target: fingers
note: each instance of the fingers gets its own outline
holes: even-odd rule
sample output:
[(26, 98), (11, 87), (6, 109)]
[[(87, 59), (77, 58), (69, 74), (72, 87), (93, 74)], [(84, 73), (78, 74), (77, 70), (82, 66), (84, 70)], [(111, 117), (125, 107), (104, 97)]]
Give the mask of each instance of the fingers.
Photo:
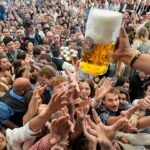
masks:
[(93, 137), (87, 130), (88, 125), (87, 127), (86, 122), (85, 118), (82, 122), (82, 126), (84, 135), (89, 139), (93, 139)]
[(50, 149), (53, 150), (64, 150), (64, 148), (60, 145), (57, 144), (55, 145)]
[(127, 110), (128, 114), (131, 115), (139, 108), (139, 105), (136, 105)]
[(106, 78), (103, 84), (106, 88), (107, 87), (112, 84), (112, 79), (108, 77), (109, 78)]
[(101, 122), (100, 118), (95, 110), (96, 109), (92, 109), (92, 112), (95, 123), (97, 124), (101, 123)]
[(96, 137), (97, 135), (97, 134), (96, 130), (92, 129), (89, 125), (87, 128), (87, 131), (92, 135)]
[(96, 124), (91, 120), (89, 116), (86, 116), (85, 118), (89, 126), (91, 126), (92, 129), (95, 129), (96, 128)]
[(124, 118), (119, 119), (116, 123), (115, 122), (112, 126), (112, 128), (115, 132), (116, 131), (119, 129), (123, 128), (125, 124), (126, 125), (128, 122), (128, 120)]
[(122, 26), (120, 29), (120, 36), (118, 37), (123, 38), (128, 38), (128, 36), (126, 32), (124, 27)]
[(61, 138), (62, 137), (58, 136), (56, 137), (52, 137), (50, 140), (50, 144), (53, 145), (59, 142)]

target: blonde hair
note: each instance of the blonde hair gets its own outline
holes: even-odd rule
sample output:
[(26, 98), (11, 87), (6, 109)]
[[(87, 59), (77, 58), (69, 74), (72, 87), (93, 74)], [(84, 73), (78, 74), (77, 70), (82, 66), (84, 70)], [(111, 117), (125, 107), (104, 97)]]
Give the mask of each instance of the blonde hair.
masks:
[(52, 78), (51, 82), (51, 86), (52, 90), (54, 87), (59, 85), (64, 82), (67, 82), (67, 79), (65, 77), (61, 76), (57, 76), (53, 78)]
[(149, 33), (146, 27), (142, 27), (144, 28), (141, 28), (138, 34), (138, 38), (141, 40), (143, 41), (141, 42), (146, 42), (148, 40), (149, 34)]

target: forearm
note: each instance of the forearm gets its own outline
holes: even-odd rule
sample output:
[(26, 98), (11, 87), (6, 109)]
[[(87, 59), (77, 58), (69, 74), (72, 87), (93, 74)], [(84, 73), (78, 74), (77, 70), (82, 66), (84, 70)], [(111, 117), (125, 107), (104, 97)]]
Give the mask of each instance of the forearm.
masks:
[(116, 116), (112, 117), (113, 116), (109, 117), (107, 121), (107, 125), (112, 125), (120, 119), (123, 117), (121, 116)]
[[(149, 62), (150, 58), (150, 55), (146, 54), (141, 54), (141, 56), (134, 62), (133, 67), (134, 68), (138, 69), (148, 74), (150, 74), (150, 68), (149, 70), (150, 66), (150, 63), (146, 63), (144, 62)], [(124, 62), (125, 64), (130, 65), (130, 61), (133, 56), (136, 52), (135, 50), (131, 49), (128, 53), (124, 53), (122, 58), (121, 56), (120, 59), (120, 60)]]
[(15, 11), (13, 11), (13, 13), (16, 19), (19, 24), (23, 24), (23, 20), (19, 17)]
[(23, 120), (24, 125), (25, 124), (31, 120), (35, 115), (32, 114), (28, 112), (24, 115)]
[(141, 118), (138, 123), (137, 127), (138, 129), (142, 129), (150, 127), (150, 116), (146, 116), (146, 117)]
[(142, 71), (148, 74), (150, 74), (150, 68), (149, 70), (150, 66), (150, 63), (148, 63), (150, 60), (150, 55), (146, 54), (142, 54), (139, 58), (140, 59), (137, 59), (133, 66), (133, 67)]
[(43, 128), (48, 120), (48, 118), (46, 117), (42, 117), (38, 115), (37, 116), (30, 120), (29, 123), (29, 127), (32, 131), (37, 132)]

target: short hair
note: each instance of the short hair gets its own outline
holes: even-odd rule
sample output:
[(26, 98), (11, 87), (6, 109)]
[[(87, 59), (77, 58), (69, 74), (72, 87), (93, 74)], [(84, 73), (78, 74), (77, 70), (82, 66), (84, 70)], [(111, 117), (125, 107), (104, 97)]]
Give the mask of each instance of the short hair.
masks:
[(126, 89), (121, 86), (117, 86), (119, 87), (116, 87), (116, 90), (117, 88), (120, 94), (125, 94), (126, 96), (126, 100), (129, 101), (130, 101), (128, 92), (125, 90)]
[(119, 77), (116, 82), (115, 87), (119, 86), (123, 86), (124, 83), (129, 83), (129, 79), (126, 77)]
[(46, 62), (51, 62), (51, 57), (47, 54), (42, 54), (39, 59), (44, 59), (48, 61)]
[(143, 87), (144, 91), (148, 91), (147, 90), (150, 85), (150, 81), (149, 81), (145, 83)]
[(25, 68), (20, 68), (17, 72), (16, 70), (15, 79), (22, 77), (23, 77), (23, 73), (25, 72), (26, 68), (24, 67)]
[(30, 20), (25, 20), (24, 23), (24, 28), (27, 28), (31, 26), (32, 24), (33, 26), (33, 22)]
[(33, 44), (31, 41), (27, 40), (23, 43), (23, 50), (27, 51), (28, 52), (27, 48), (26, 48), (30, 42), (31, 43)]
[(54, 46), (52, 50), (52, 53), (54, 57), (59, 57), (61, 53), (60, 52), (60, 48), (58, 46)]
[(65, 77), (61, 76), (58, 76), (54, 77), (51, 81), (51, 87), (53, 88), (58, 85), (59, 85), (64, 82), (67, 82), (67, 79)]
[(105, 95), (103, 99), (104, 101), (106, 97), (106, 96), (108, 93), (112, 93), (116, 95), (120, 94), (119, 93), (119, 92), (118, 88), (114, 87), (112, 87)]
[(13, 65), (14, 69), (14, 73), (15, 75), (18, 71), (20, 67), (21, 68), (22, 67), (21, 60), (18, 60), (14, 61), (12, 65)]
[(49, 65), (53, 67), (53, 68), (57, 70), (57, 67), (55, 63), (51, 62), (50, 62), (46, 65)]
[(44, 50), (43, 46), (39, 45), (35, 46), (34, 46), (33, 50), (33, 54), (35, 58), (37, 55), (40, 55), (42, 50)]
[(56, 76), (56, 69), (49, 65), (44, 66), (40, 71), (39, 74), (40, 78), (41, 77), (45, 76), (47, 79), (51, 79), (51, 78)]
[(28, 53), (24, 52), (21, 52), (17, 54), (17, 59), (25, 60), (26, 58), (26, 54)]
[(6, 36), (7, 37), (4, 37), (3, 41), (6, 47), (6, 45), (10, 42), (14, 40), (10, 37)]

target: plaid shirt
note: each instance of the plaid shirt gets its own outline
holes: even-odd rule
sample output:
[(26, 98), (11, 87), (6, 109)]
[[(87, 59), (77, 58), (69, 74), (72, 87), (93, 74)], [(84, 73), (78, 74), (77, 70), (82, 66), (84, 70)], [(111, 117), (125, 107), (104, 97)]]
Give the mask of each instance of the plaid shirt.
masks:
[(101, 104), (97, 110), (97, 112), (102, 122), (106, 125), (107, 123), (108, 118), (111, 116), (117, 116), (118, 114), (118, 112), (112, 112), (108, 110), (102, 105)]
[(32, 146), (29, 150), (51, 150), (51, 144), (49, 142), (49, 135), (47, 135), (42, 138)]

